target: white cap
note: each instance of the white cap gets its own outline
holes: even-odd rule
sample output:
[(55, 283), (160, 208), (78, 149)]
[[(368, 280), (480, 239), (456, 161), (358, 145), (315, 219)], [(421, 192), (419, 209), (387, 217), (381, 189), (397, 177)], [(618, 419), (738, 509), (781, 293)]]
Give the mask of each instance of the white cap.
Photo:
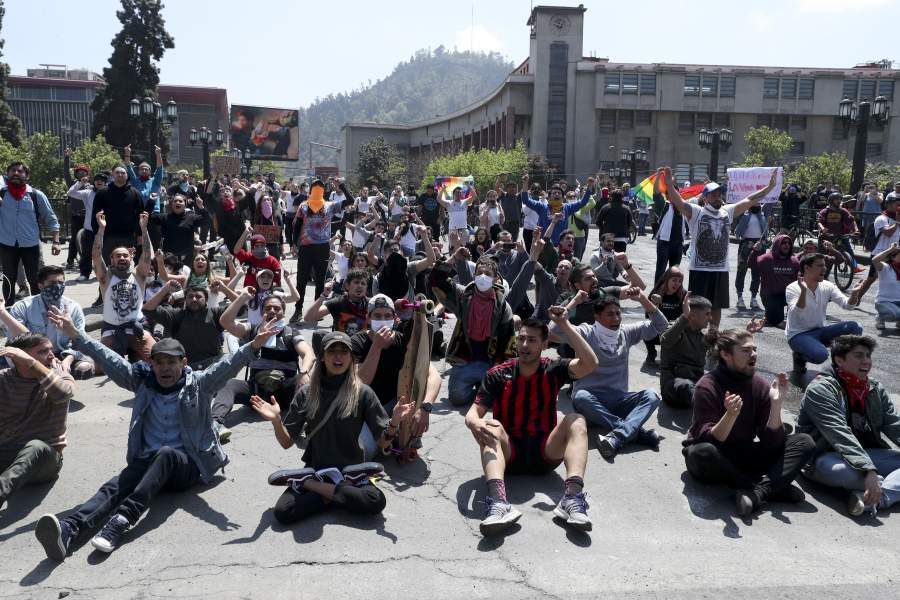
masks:
[(719, 184), (715, 182), (709, 182), (704, 186), (703, 195), (706, 195), (715, 191), (721, 188)]

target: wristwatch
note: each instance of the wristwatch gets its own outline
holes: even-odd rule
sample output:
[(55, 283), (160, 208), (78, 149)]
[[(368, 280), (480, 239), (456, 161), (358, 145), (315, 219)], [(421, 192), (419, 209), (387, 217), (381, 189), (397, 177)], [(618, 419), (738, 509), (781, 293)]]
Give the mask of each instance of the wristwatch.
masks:
[(430, 403), (424, 403), (419, 407), (425, 412), (431, 414), (433, 410), (433, 405)]

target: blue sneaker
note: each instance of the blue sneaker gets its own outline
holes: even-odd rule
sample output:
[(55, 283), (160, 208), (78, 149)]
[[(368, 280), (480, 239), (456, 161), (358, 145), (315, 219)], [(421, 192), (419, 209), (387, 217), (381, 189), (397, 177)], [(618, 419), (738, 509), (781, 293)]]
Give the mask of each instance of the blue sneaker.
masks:
[(59, 521), (55, 515), (51, 514), (46, 514), (37, 521), (35, 532), (36, 537), (43, 547), (48, 558), (60, 562), (64, 561), (65, 557), (67, 556), (72, 539), (76, 537), (77, 531), (65, 521)]
[(574, 495), (565, 495), (560, 501), (554, 510), (554, 515), (570, 526), (581, 531), (591, 531), (592, 527), (592, 523), (587, 513), (589, 506), (584, 491)]

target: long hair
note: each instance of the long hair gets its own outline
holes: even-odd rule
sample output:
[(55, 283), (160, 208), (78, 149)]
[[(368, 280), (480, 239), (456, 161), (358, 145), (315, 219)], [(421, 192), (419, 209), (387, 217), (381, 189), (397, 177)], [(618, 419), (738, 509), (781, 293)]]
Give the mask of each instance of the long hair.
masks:
[[(682, 300), (686, 292), (683, 285), (684, 277), (684, 272), (677, 267), (669, 267), (660, 277), (659, 281), (655, 285), (651, 292), (653, 294), (665, 295), (665, 291), (668, 286), (668, 283), (671, 278), (675, 276), (682, 276), (682, 287), (676, 292)], [(678, 269), (677, 271), (673, 271), (673, 269)]]
[[(352, 358), (347, 373), (347, 377), (338, 392), (334, 401), (341, 404), (337, 407), (339, 418), (351, 417), (358, 409), (360, 382), (358, 376), (356, 362)], [(324, 360), (317, 360), (310, 376), (309, 392), (307, 396), (306, 415), (310, 421), (318, 414), (321, 394), (322, 380), (327, 375)]]

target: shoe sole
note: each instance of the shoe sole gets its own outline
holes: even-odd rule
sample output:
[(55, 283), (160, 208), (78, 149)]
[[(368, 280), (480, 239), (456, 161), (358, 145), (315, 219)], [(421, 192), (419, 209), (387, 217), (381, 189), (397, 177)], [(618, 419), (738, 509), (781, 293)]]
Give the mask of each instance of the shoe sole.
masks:
[(91, 540), (91, 546), (98, 551), (108, 554), (115, 550), (115, 547), (105, 545), (105, 540), (98, 542), (96, 537)]
[(221, 445), (227, 444), (230, 440), (232, 433), (230, 430), (226, 430), (228, 431), (224, 431), (219, 434), (219, 441)]
[(275, 486), (285, 486), (289, 485), (291, 480), (309, 477), (315, 474), (314, 470), (308, 468), (304, 469), (285, 469), (274, 472), (268, 478), (268, 484)]
[(61, 533), (61, 526), (55, 515), (44, 515), (38, 521), (35, 530), (36, 538), (43, 547), (48, 557), (59, 562), (63, 562), (66, 556), (66, 550), (62, 544)]
[(568, 526), (579, 531), (587, 532), (592, 530), (592, 522), (586, 522), (572, 521), (567, 513), (558, 507), (554, 508), (554, 516)]
[(366, 479), (383, 474), (384, 469), (382, 464), (374, 462), (367, 462), (345, 467), (342, 471), (342, 475), (348, 480), (352, 481), (362, 479)]
[(509, 514), (506, 520), (489, 524), (480, 523), (480, 531), (482, 535), (488, 537), (499, 534), (508, 529), (520, 519), (522, 515), (518, 510), (514, 509)]

